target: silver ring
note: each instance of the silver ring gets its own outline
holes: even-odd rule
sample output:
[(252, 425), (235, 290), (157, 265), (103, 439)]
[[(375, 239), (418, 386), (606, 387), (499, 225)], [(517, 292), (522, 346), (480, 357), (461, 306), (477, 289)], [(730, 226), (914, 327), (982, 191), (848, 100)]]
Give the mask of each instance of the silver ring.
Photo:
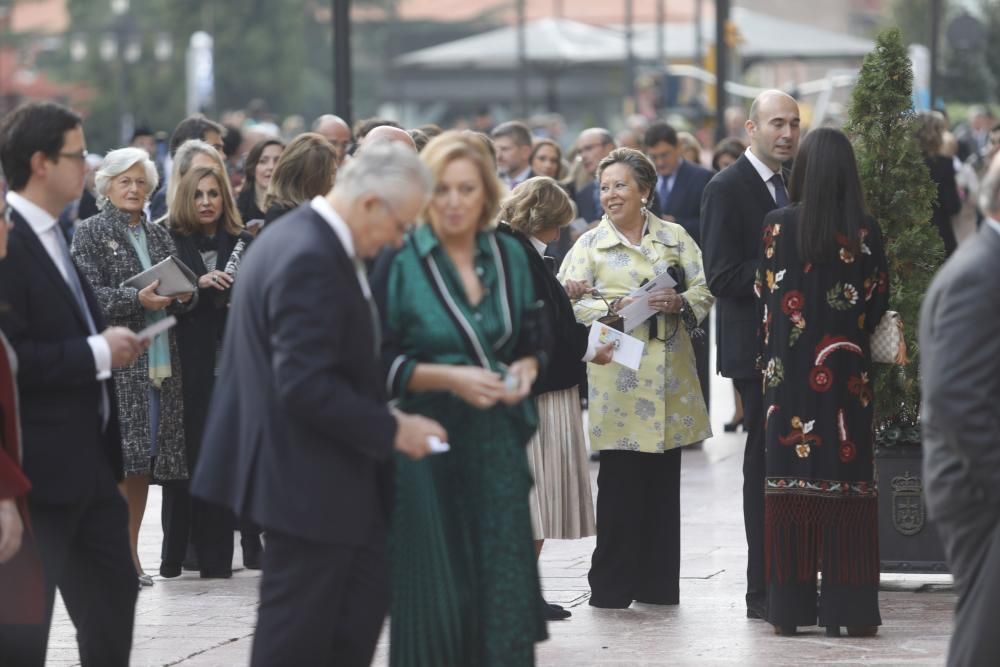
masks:
[(218, 283), (218, 276), (214, 275), (212, 277), (212, 282), (214, 283)]

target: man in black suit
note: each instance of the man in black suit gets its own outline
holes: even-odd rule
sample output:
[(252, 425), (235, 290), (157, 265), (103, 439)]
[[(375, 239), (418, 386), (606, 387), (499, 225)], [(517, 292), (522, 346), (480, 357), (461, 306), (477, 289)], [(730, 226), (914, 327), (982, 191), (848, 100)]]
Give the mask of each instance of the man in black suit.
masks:
[(762, 220), (768, 212), (789, 204), (782, 165), (793, 158), (798, 149), (799, 131), (799, 109), (794, 99), (781, 91), (765, 91), (753, 102), (746, 125), (751, 147), (731, 166), (714, 176), (703, 192), (701, 223), (703, 259), (709, 287), (717, 299), (719, 329), (717, 337), (717, 372), (733, 380), (742, 398), (744, 409), (744, 426), (747, 432), (743, 470), (744, 477), (743, 494), (745, 528), (748, 545), (748, 563), (747, 614), (749, 618), (763, 618), (766, 601), (764, 562), (764, 500), (765, 462), (763, 438), (764, 412), (760, 373), (756, 366), (758, 324), (753, 286), (761, 244)]
[(600, 203), (599, 185), (596, 179), (596, 173), (599, 162), (617, 147), (609, 130), (602, 128), (588, 128), (581, 132), (576, 143), (577, 157), (583, 172), (582, 186), (575, 182), (570, 182), (566, 188), (577, 209), (577, 217), (570, 225), (563, 228), (558, 239), (549, 245), (545, 255), (553, 257), (557, 269), (577, 238), (603, 217), (603, 209)]
[(55, 225), (58, 214), (82, 192), (87, 152), (79, 115), (52, 103), (32, 103), (16, 109), (0, 122), (0, 163), (12, 187), (7, 199), (13, 223), (7, 259), (0, 263), (0, 326), (17, 354), (25, 472), (34, 486), (28, 497), (30, 515), (44, 570), (46, 621), (38, 626), (0, 626), (0, 665), (44, 665), (56, 586), (76, 627), (81, 663), (96, 666), (129, 664), (137, 586), (128, 540), (126, 504), (115, 483), (122, 480), (122, 453), (110, 370), (131, 364), (147, 345), (127, 328), (107, 328), (90, 286), (71, 260), (65, 240)]
[(416, 459), (428, 452), (430, 435), (446, 440), (444, 429), (432, 420), (391, 410), (385, 403), (384, 377), (381, 372), (379, 324), (361, 260), (373, 257), (384, 244), (399, 246), (409, 223), (417, 217), (431, 189), (431, 176), (412, 150), (387, 142), (365, 147), (339, 172), (334, 190), (288, 213), (272, 233), (262, 234), (246, 255), (234, 293), (224, 340), (220, 379), (212, 401), (201, 456), (191, 484), (192, 494), (226, 506), (264, 528), (266, 534), (258, 620), (252, 658), (252, 665), (368, 665), (371, 659), (389, 602), (386, 534), (392, 479), (390, 459), (394, 449)]
[[(646, 130), (643, 140), (645, 151), (654, 164), (658, 175), (650, 211), (661, 218), (681, 225), (700, 246), (701, 230), (700, 220), (703, 190), (714, 175), (712, 171), (684, 159), (678, 143), (676, 130), (670, 124), (660, 121), (651, 124)], [(709, 405), (709, 372), (708, 334), (711, 318), (706, 318), (702, 325), (706, 333), (704, 337), (693, 340), (698, 375), (706, 405)]]
[(700, 218), (704, 188), (714, 176), (714, 172), (684, 159), (678, 143), (676, 129), (664, 122), (655, 122), (649, 126), (644, 136), (645, 151), (656, 167), (658, 177), (654, 192), (654, 200), (649, 210), (662, 219), (681, 224), (697, 243), (701, 244), (701, 231)]
[(499, 176), (511, 191), (526, 180), (534, 176), (530, 163), (532, 148), (532, 138), (531, 133), (527, 126), (518, 121), (510, 121), (498, 125), (491, 134), (496, 150)]
[(1000, 162), (994, 160), (980, 188), (979, 205), (986, 219), (976, 238), (960, 245), (934, 279), (924, 299), (920, 319), (921, 382), (922, 396), (921, 416), (924, 449), (923, 466), (928, 509), (944, 545), (958, 597), (947, 665), (1000, 665), (1000, 636), (994, 628), (1000, 609), (1000, 457), (1000, 288), (995, 271), (1000, 261)]

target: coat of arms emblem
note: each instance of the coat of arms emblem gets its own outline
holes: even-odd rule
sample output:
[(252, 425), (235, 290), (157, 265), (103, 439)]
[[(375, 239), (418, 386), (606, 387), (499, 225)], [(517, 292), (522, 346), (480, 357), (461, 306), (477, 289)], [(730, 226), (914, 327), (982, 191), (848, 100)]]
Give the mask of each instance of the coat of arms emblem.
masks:
[(895, 529), (902, 535), (911, 536), (920, 532), (924, 528), (926, 515), (922, 490), (922, 480), (907, 471), (903, 475), (892, 478), (891, 485), (893, 490), (892, 499), (892, 519)]

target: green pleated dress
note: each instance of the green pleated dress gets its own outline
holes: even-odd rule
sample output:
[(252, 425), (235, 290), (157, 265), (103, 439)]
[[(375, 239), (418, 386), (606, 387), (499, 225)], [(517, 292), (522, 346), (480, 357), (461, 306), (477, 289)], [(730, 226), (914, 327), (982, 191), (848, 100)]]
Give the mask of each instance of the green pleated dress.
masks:
[(418, 228), (388, 266), (381, 267), (372, 281), (383, 315), (388, 385), (401, 410), (435, 418), (447, 429), (452, 451), (417, 461), (397, 457), (396, 493), (390, 545), (393, 571), (390, 662), (395, 667), (533, 666), (535, 643), (546, 637), (530, 523), (529, 492), (532, 483), (525, 448), (538, 423), (531, 399), (514, 406), (498, 405), (486, 410), (477, 409), (446, 392), (409, 394), (404, 390), (415, 365), (420, 362), (483, 366), (494, 370), (532, 352), (524, 317), (534, 300), (527, 259), (513, 240), (484, 231), (477, 236), (476, 268), (484, 288), (484, 298), (474, 307), (467, 301), (459, 276), (428, 225)]

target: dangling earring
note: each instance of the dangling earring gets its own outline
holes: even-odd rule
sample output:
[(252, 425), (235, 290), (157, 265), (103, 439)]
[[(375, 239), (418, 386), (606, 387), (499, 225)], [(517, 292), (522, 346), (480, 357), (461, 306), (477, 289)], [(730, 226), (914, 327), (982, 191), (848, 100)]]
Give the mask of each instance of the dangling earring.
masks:
[(646, 201), (647, 201), (645, 197), (643, 197), (642, 199), (641, 197), (642, 208), (641, 206), (641, 211), (645, 217), (646, 211), (647, 213), (646, 205)]

